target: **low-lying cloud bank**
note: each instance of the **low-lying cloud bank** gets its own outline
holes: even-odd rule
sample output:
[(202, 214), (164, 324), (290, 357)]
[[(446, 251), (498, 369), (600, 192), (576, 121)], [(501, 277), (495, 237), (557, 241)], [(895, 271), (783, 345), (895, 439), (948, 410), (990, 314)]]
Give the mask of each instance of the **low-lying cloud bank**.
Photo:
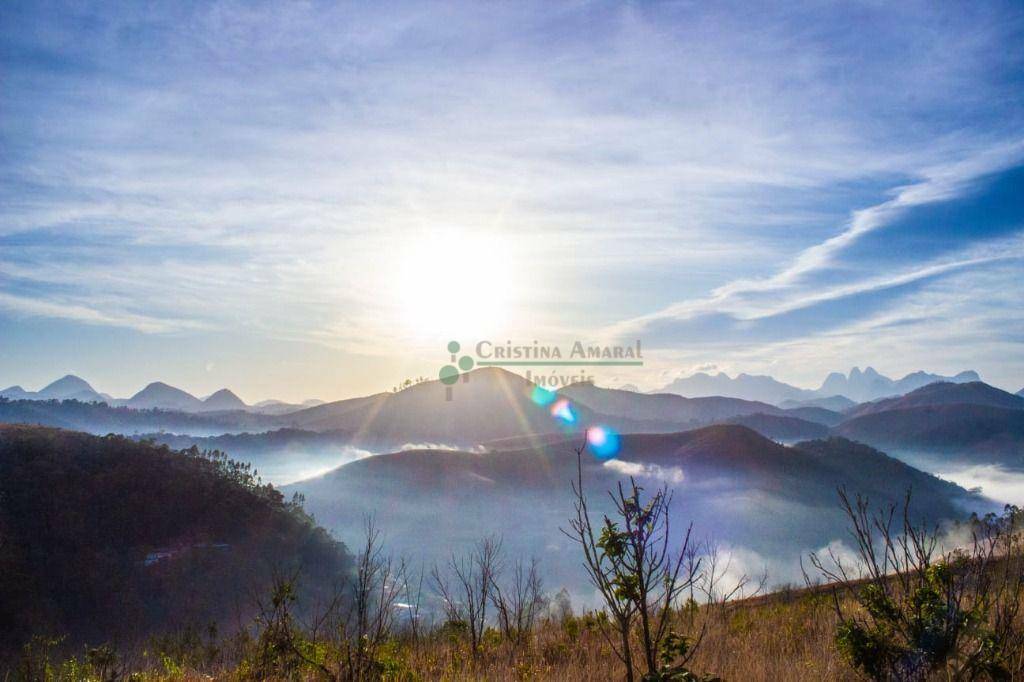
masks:
[(653, 464), (644, 464), (613, 459), (604, 463), (604, 467), (625, 475), (640, 479), (652, 479), (671, 484), (680, 484), (686, 479), (680, 466), (664, 467)]

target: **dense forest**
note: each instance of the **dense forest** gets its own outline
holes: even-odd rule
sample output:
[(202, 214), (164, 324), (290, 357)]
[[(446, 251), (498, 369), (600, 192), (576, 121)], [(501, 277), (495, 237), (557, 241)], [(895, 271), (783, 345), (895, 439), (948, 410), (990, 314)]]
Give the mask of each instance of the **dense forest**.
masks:
[(232, 627), (229, 620), (248, 621), (254, 606), (253, 595), (264, 594), (274, 576), (301, 571), (302, 603), (311, 603), (342, 580), (353, 564), (344, 546), (335, 541), (302, 510), (301, 500), (285, 500), (278, 491), (254, 478), (247, 465), (235, 463), (219, 452), (179, 451), (114, 435), (102, 437), (42, 427), (0, 425), (0, 576), (0, 652), (12, 652), (23, 647), (28, 634), (60, 636), (68, 647), (111, 641), (126, 648), (156, 634), (188, 628)]

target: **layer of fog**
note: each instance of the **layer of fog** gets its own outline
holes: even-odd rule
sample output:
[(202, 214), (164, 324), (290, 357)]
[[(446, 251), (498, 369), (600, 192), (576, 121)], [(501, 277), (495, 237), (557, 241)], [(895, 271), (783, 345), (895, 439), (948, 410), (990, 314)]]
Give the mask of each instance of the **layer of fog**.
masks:
[(250, 463), (261, 479), (276, 486), (284, 486), (322, 475), (342, 465), (377, 454), (370, 451), (350, 446), (344, 446), (336, 448), (308, 449), (302, 448), (292, 448), (276, 450), (269, 454), (249, 455), (242, 454), (236, 455), (228, 454), (233, 460)]
[[(432, 496), (387, 480), (377, 490), (344, 488), (339, 495), (307, 494), (307, 509), (349, 547), (359, 546), (363, 517), (374, 514), (390, 552), (427, 567), (464, 552), (485, 536), (501, 537), (509, 560), (537, 556), (550, 595), (564, 587), (577, 607), (593, 607), (598, 603), (582, 569), (579, 547), (562, 533), (573, 510), (568, 483), (560, 491), (510, 490), (485, 477), (467, 474), (449, 482), (453, 490), (436, 490)], [(674, 524), (679, 534), (693, 521), (693, 539), (707, 555), (709, 546), (716, 548), (716, 593), (726, 594), (742, 583), (747, 587), (736, 596), (750, 594), (764, 576), (766, 589), (804, 584), (809, 554), (841, 556), (849, 567), (855, 564), (844, 517), (837, 504), (809, 505), (760, 490), (750, 490), (726, 477), (690, 479), (680, 467), (611, 460), (600, 468), (618, 479), (633, 476), (649, 490), (664, 484), (676, 489)], [(302, 492), (330, 469), (379, 453), (349, 446), (333, 448), (297, 448), (235, 459), (250, 460), (264, 480)], [(981, 487), (985, 495), (1000, 502), (1024, 502), (1024, 472), (1009, 471), (994, 465), (951, 466), (905, 458), (913, 464), (968, 488)], [(603, 489), (591, 495), (596, 515), (612, 512)], [(452, 446), (435, 443), (409, 443), (387, 452), (415, 449), (448, 450)]]
[[(338, 479), (319, 483), (303, 482), (288, 489), (305, 493), (307, 509), (349, 547), (359, 547), (363, 515), (373, 515), (389, 552), (422, 566), (444, 565), (452, 556), (467, 553), (482, 537), (501, 537), (508, 559), (537, 557), (549, 595), (565, 587), (576, 607), (593, 608), (597, 603), (582, 566), (581, 547), (563, 533), (574, 510), (567, 480), (565, 490), (510, 489), (490, 480), (477, 480), (467, 476), (454, 480), (450, 489), (431, 493), (382, 479), (352, 487)], [(686, 478), (676, 466), (617, 471), (622, 466), (604, 466), (619, 477), (634, 474), (649, 492), (663, 481), (675, 489), (672, 523), (673, 536), (679, 543), (692, 522), (692, 541), (706, 555), (710, 546), (718, 551), (716, 593), (730, 593), (737, 584), (747, 582), (746, 595), (766, 575), (765, 588), (804, 584), (803, 569), (811, 552), (853, 556), (846, 539), (846, 520), (838, 504), (809, 505), (787, 499), (785, 495), (745, 489), (726, 479), (680, 482)], [(606, 479), (589, 493), (592, 517), (598, 524), (605, 514), (613, 515)]]
[(1016, 469), (999, 464), (980, 464), (966, 457), (961, 458), (945, 453), (938, 453), (915, 451), (902, 451), (894, 449), (887, 453), (919, 469), (931, 473), (940, 478), (955, 483), (968, 490), (978, 492), (999, 505), (1008, 504), (1024, 506), (1024, 470)]
[(1024, 506), (1024, 472), (1007, 468), (999, 465), (947, 465), (947, 468), (939, 468), (934, 472), (938, 477), (954, 482), (967, 489), (976, 489), (987, 497), (1001, 503)]

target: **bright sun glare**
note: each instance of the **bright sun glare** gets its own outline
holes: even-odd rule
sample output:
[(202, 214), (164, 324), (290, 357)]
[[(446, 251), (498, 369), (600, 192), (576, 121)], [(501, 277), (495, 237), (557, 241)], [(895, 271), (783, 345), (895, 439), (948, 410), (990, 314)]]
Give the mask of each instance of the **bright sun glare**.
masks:
[(480, 338), (494, 333), (511, 322), (513, 296), (518, 286), (514, 261), (514, 249), (510, 239), (500, 234), (462, 230), (438, 230), (417, 237), (406, 243), (397, 258), (390, 279), (394, 284), (394, 302), (399, 326), (413, 338), (425, 339), (437, 337)]

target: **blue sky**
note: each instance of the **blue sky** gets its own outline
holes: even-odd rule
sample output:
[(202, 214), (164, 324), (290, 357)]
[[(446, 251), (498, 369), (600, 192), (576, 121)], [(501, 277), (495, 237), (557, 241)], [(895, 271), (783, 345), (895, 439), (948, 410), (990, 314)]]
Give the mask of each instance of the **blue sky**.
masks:
[(976, 369), (991, 383), (1017, 391), (1024, 380), (1024, 5), (1009, 3), (801, 3), (753, 8), (743, 3), (101, 3), (5, 3), (0, 12), (0, 384), (35, 388), (66, 372), (80, 373), (100, 390), (123, 396), (158, 378), (200, 394), (230, 385), (244, 398), (334, 398), (386, 389), (407, 376), (434, 376), (448, 338), (554, 342), (641, 338), (647, 367), (596, 378), (654, 388), (697, 368), (764, 373), (815, 388), (827, 371), (871, 364), (887, 374)]

